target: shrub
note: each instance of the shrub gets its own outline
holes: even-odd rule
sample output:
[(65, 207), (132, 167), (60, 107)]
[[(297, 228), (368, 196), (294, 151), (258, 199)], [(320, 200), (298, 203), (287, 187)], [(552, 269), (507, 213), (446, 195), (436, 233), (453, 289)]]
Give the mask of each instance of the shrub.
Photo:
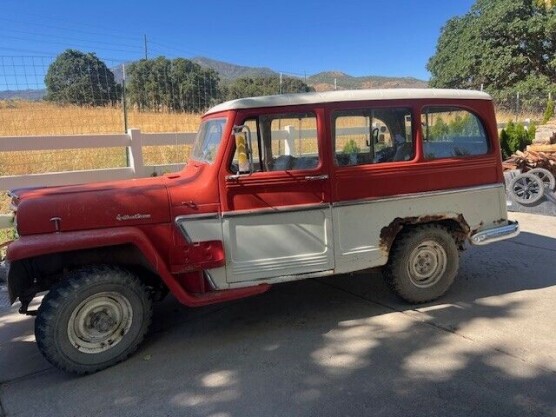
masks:
[(500, 139), (502, 154), (504, 159), (508, 158), (517, 151), (523, 151), (527, 146), (531, 144), (535, 134), (536, 128), (533, 124), (529, 129), (530, 130), (525, 129), (524, 125), (520, 123), (516, 124), (510, 121), (507, 125), (505, 129), (503, 129), (500, 135)]
[(554, 117), (555, 108), (555, 104), (553, 100), (551, 99), (549, 100), (548, 100), (544, 114), (543, 120), (543, 124), (547, 123), (548, 121)]
[(344, 145), (343, 149), (343, 153), (346, 154), (356, 154), (361, 152), (361, 150), (357, 143), (352, 139), (351, 139)]

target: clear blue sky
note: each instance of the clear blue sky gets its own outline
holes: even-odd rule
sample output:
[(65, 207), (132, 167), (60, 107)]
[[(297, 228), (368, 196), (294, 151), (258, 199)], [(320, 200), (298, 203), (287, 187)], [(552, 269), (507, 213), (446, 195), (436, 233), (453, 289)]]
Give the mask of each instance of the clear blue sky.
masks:
[(149, 56), (184, 57), (204, 56), (240, 65), (268, 67), (278, 71), (303, 75), (333, 70), (355, 75), (410, 76), (427, 80), (429, 75), (425, 67), (429, 57), (433, 55), (441, 27), (453, 16), (466, 14), (474, 0), (395, 0), (335, 1), (312, 0), (256, 1), (148, 1), (3, 0), (0, 13), (0, 56), (54, 56), (68, 48), (94, 53), (105, 60), (120, 62), (138, 59), (144, 56), (143, 35), (147, 35)]

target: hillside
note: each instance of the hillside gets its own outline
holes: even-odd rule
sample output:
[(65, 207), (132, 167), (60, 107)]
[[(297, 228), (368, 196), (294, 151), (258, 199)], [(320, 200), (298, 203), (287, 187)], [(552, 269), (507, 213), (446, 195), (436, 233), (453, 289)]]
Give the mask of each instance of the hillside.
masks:
[(218, 72), (223, 81), (232, 80), (239, 78), (248, 77), (254, 78), (272, 76), (278, 76), (278, 73), (268, 68), (262, 67), (250, 67), (237, 65), (204, 57), (197, 57), (190, 59), (194, 62), (205, 68), (210, 68)]
[(337, 89), (356, 89), (397, 88), (427, 88), (428, 82), (411, 77), (397, 77), (375, 76), (364, 76), (356, 77), (340, 72), (322, 72), (308, 77), (307, 82), (310, 86), (314, 87), (316, 91), (326, 91), (334, 89), (334, 82), (335, 80)]
[[(340, 72), (331, 71), (327, 72), (323, 72), (307, 77), (307, 84), (315, 88), (316, 91), (325, 91), (334, 89), (334, 79), (336, 79), (336, 85), (338, 89), (389, 88), (424, 88), (428, 86), (428, 82), (411, 77), (364, 76), (356, 77)], [(254, 67), (242, 66), (215, 60), (203, 57), (196, 57), (191, 60), (204, 67), (213, 69), (219, 73), (223, 81), (232, 81), (238, 78), (245, 77), (278, 76), (279, 73), (268, 68), (262, 67)]]
[(27, 89), (23, 90), (0, 90), (0, 100), (5, 100), (18, 99), (29, 100), (33, 101), (42, 99), (46, 93), (46, 89)]
[[(337, 89), (390, 88), (418, 88), (427, 87), (428, 82), (410, 77), (366, 76), (355, 77), (338, 71), (328, 71), (306, 77), (306, 83), (317, 91), (326, 91), (335, 89), (335, 81)], [(203, 57), (196, 57), (190, 59), (203, 67), (213, 69), (219, 73), (221, 80), (224, 84), (239, 78), (248, 77), (254, 78), (271, 76), (278, 77), (279, 73), (269, 68), (243, 66)], [(0, 100), (16, 99), (33, 100), (39, 100), (43, 98), (46, 90), (32, 89), (23, 90), (0, 90)], [(121, 82), (123, 77), (121, 64), (110, 69), (114, 72), (116, 82)], [(132, 62), (127, 62), (123, 65), (128, 65)]]

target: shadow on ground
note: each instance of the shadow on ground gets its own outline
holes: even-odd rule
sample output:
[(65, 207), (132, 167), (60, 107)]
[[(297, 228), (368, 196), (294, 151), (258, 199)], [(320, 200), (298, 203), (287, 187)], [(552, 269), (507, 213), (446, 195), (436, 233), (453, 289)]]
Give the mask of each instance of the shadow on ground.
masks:
[[(556, 416), (556, 372), (532, 363), (495, 338), (485, 345), (467, 336), (465, 330), (479, 323), (487, 323), (486, 329), (511, 321), (528, 308), (529, 299), (522, 295), (537, 290), (550, 291), (556, 283), (556, 254), (556, 240), (524, 232), (515, 242), (503, 242), (492, 246), (489, 251), (473, 248), (462, 256), (461, 272), (452, 290), (439, 301), (415, 309), (401, 302), (388, 291), (379, 276), (362, 274), (283, 284), (258, 297), (194, 310), (183, 308), (171, 298), (156, 307), (153, 331), (143, 348), (131, 359), (115, 367), (91, 376), (75, 378), (53, 370), (4, 384), (0, 392), (6, 413), (19, 412), (23, 415), (90, 416), (198, 416), (408, 416)], [(538, 318), (554, 321), (552, 316)]]

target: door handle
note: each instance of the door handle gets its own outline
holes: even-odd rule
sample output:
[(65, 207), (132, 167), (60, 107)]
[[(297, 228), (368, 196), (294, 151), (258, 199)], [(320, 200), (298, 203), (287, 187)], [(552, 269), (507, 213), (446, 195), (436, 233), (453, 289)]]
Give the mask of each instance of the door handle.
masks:
[(324, 175), (310, 176), (305, 176), (305, 180), (312, 181), (316, 181), (325, 180), (329, 178), (330, 177), (326, 174), (322, 174)]

